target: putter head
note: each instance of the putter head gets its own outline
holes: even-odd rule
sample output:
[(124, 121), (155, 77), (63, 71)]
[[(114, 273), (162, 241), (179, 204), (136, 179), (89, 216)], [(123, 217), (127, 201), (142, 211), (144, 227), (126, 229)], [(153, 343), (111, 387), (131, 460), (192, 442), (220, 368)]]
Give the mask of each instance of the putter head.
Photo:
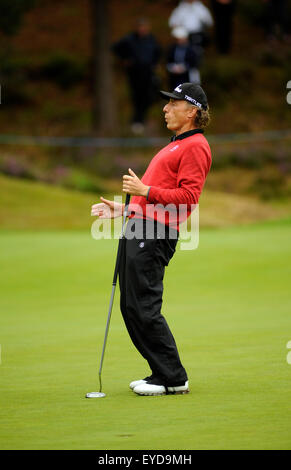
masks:
[(106, 394), (102, 392), (90, 392), (86, 394), (86, 398), (102, 398), (106, 396)]

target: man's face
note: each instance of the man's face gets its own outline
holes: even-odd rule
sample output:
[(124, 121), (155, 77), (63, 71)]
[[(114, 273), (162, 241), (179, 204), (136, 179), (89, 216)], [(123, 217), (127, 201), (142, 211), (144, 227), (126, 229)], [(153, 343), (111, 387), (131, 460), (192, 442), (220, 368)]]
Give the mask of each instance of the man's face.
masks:
[(178, 45), (184, 45), (188, 43), (188, 39), (187, 37), (183, 37), (181, 38), (177, 38), (176, 41)]
[(146, 22), (142, 22), (144, 23), (139, 23), (137, 26), (137, 32), (139, 36), (144, 37), (142, 36), (147, 36), (150, 32), (150, 24)]
[(191, 119), (190, 115), (194, 113), (189, 107), (186, 101), (182, 100), (170, 99), (168, 103), (164, 106), (163, 111), (165, 114), (165, 120), (167, 124), (167, 128), (172, 131), (176, 131), (181, 129), (188, 124)]

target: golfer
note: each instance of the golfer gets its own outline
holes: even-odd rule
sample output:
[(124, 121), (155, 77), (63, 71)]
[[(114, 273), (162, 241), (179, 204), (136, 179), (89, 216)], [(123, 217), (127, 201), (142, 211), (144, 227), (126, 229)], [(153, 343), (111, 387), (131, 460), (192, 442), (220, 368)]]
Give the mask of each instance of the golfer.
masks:
[[(181, 214), (178, 210), (179, 206), (186, 207), (186, 218), (197, 204), (211, 164), (211, 151), (203, 132), (210, 120), (207, 98), (202, 88), (191, 83), (182, 83), (172, 93), (161, 91), (162, 96), (168, 100), (163, 109), (167, 126), (174, 134), (170, 143), (153, 158), (141, 180), (130, 168), (129, 174), (123, 176), (123, 192), (133, 195), (129, 208), (129, 220), (127, 224), (121, 256), (119, 274), (120, 296), (120, 308), (129, 334), (136, 348), (147, 361), (152, 374), (142, 379), (131, 382), (130, 387), (136, 394), (148, 396), (170, 394), (183, 394), (189, 392), (188, 377), (180, 359), (174, 338), (164, 317), (161, 313), (162, 303), (164, 271), (175, 251), (179, 233)], [(101, 198), (102, 202), (92, 206), (92, 214), (101, 218), (110, 218), (122, 216), (124, 205)]]

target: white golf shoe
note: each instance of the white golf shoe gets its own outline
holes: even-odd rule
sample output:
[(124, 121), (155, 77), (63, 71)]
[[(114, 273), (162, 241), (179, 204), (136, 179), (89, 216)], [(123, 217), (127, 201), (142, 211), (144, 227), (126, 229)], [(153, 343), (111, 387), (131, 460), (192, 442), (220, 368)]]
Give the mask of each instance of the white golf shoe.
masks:
[(183, 385), (176, 386), (166, 387), (163, 385), (159, 385), (148, 383), (143, 383), (138, 385), (134, 387), (133, 391), (137, 394), (139, 395), (150, 396), (157, 396), (169, 394), (184, 394), (189, 393), (189, 385), (187, 380)]
[(152, 376), (150, 376), (143, 379), (134, 381), (132, 381), (129, 385), (129, 386), (132, 390), (137, 386), (141, 385), (146, 384), (148, 380), (152, 379)]

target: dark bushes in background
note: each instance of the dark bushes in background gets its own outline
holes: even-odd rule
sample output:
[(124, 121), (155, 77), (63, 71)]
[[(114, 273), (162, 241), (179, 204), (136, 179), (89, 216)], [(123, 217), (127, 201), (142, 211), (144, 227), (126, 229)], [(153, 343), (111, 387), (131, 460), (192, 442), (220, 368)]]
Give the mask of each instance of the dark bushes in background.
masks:
[(59, 52), (50, 56), (43, 65), (42, 64), (36, 72), (40, 78), (47, 79), (57, 84), (60, 88), (65, 89), (72, 87), (84, 79), (86, 75), (87, 71), (87, 64), (66, 53), (62, 52)]

